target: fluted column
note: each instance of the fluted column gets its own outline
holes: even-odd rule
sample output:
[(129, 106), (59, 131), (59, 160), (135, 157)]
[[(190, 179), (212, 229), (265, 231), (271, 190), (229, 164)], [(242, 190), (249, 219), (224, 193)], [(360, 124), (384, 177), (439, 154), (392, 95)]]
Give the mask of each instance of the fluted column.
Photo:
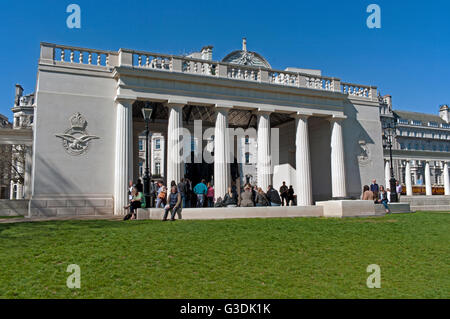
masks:
[(184, 176), (184, 162), (183, 157), (181, 153), (183, 145), (181, 138), (183, 132), (182, 115), (183, 104), (168, 103), (166, 105), (169, 109), (168, 129), (167, 138), (167, 186), (173, 181), (179, 183)]
[(296, 124), (296, 173), (297, 189), (295, 190), (297, 194), (297, 206), (302, 206), (313, 205), (311, 169), (308, 124), (309, 114), (295, 114)]
[(264, 111), (259, 111), (257, 114), (258, 131), (257, 132), (257, 174), (258, 186), (262, 188), (265, 192), (268, 188), (268, 186), (272, 184), (272, 171), (271, 167), (270, 146), (270, 112)]
[(114, 211), (115, 215), (121, 215), (125, 213), (123, 207), (128, 204), (128, 183), (133, 175), (133, 167), (132, 142), (133, 138), (132, 127), (132, 110), (133, 100), (119, 99), (116, 102), (116, 124), (115, 147), (115, 181), (114, 204)]
[(444, 194), (446, 195), (450, 195), (450, 180), (449, 171), (448, 162), (444, 162), (443, 168), (444, 172), (443, 171), (444, 185)]
[(228, 126), (228, 107), (217, 106), (217, 113), (215, 125), (214, 142), (214, 179), (215, 197), (217, 198), (221, 197), (223, 199), (227, 191), (227, 189), (230, 184), (230, 170), (229, 166), (230, 160), (230, 142), (227, 128)]
[(431, 197), (432, 193), (431, 178), (429, 161), (426, 161), (425, 164), (425, 177), (426, 195)]
[(385, 162), (385, 188), (389, 188), (390, 186), (390, 163), (387, 159)]
[(342, 124), (342, 120), (347, 118), (343, 116), (341, 117), (334, 117), (329, 119), (331, 126), (331, 168), (332, 190), (332, 197), (338, 199), (342, 199), (347, 197), (346, 186), (345, 161), (345, 153), (343, 139)]
[(25, 159), (24, 180), (24, 198), (26, 199), (30, 199), (32, 190), (31, 189), (31, 184), (32, 160), (32, 147), (30, 146), (24, 146), (25, 148)]
[(412, 196), (413, 194), (412, 188), (411, 173), (411, 169), (410, 160), (407, 160), (406, 164), (405, 173), (406, 194), (408, 196)]

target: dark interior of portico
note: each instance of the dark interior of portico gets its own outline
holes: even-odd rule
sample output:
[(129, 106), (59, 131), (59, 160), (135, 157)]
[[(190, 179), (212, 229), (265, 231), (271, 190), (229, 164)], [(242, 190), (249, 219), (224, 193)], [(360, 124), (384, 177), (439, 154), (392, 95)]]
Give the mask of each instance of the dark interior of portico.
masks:
[[(308, 120), (309, 126), (309, 132), (313, 196), (315, 201), (331, 199), (331, 186), (329, 182), (331, 177), (330, 146), (330, 123), (324, 118), (312, 117)], [(143, 107), (148, 107), (153, 109), (149, 125), (150, 133), (160, 133), (167, 141), (168, 108), (163, 103), (136, 101), (133, 106), (134, 166), (134, 177), (138, 177), (138, 135), (145, 131), (145, 122), (141, 111)], [(279, 128), (280, 149), (279, 160), (279, 165), (288, 164), (295, 170), (295, 120), (288, 113), (270, 113), (271, 128)], [(216, 110), (213, 106), (187, 105), (183, 107), (183, 127), (188, 129), (194, 135), (193, 129), (194, 121), (201, 120), (203, 132), (209, 128), (214, 128), (216, 119)], [(203, 179), (207, 181), (213, 181), (214, 163), (206, 163), (202, 156), (201, 162), (194, 160), (196, 155), (193, 150), (190, 157), (191, 163), (185, 163), (185, 176), (195, 183)], [(234, 128), (257, 128), (257, 117), (253, 110), (230, 109), (228, 115), (228, 126)], [(236, 155), (236, 141), (235, 139), (234, 162), (230, 166), (231, 178), (235, 181), (241, 177), (241, 183), (245, 183), (245, 176), (241, 176), (241, 170)], [(201, 145), (196, 145), (201, 151), (206, 147), (207, 141), (201, 140)], [(164, 155), (167, 159), (167, 147)], [(164, 166), (164, 176), (166, 173), (166, 166)]]
[[(163, 103), (156, 102), (136, 101), (133, 105), (133, 152), (134, 178), (138, 179), (139, 164), (138, 135), (145, 133), (145, 122), (142, 113), (142, 107), (152, 108), (152, 115), (149, 124), (149, 128), (150, 134), (155, 133), (161, 133), (164, 138), (167, 139), (167, 130), (169, 110)], [(194, 134), (193, 129), (194, 121), (202, 120), (202, 126), (203, 132), (209, 128), (214, 128), (216, 119), (216, 111), (213, 106), (195, 105), (187, 105), (183, 107), (183, 127), (189, 129), (192, 135)], [(214, 163), (206, 163), (202, 156), (201, 162), (195, 160), (196, 155), (193, 150), (190, 157), (191, 161), (185, 164), (185, 175), (194, 183), (198, 182), (202, 179), (209, 181), (213, 181), (214, 171)], [(230, 109), (228, 113), (228, 126), (232, 128), (256, 128), (257, 124), (257, 117), (253, 110), (234, 109)], [(234, 181), (242, 177), (237, 157), (237, 143), (235, 139), (234, 148), (234, 159), (230, 166), (231, 179)], [(277, 113), (273, 113), (270, 118), (272, 128), (288, 121), (293, 121), (289, 114)], [(202, 145), (196, 145), (201, 152), (206, 145), (207, 141), (201, 140)], [(167, 149), (165, 149), (165, 159), (167, 155)], [(166, 172), (166, 166), (164, 166), (164, 176)]]

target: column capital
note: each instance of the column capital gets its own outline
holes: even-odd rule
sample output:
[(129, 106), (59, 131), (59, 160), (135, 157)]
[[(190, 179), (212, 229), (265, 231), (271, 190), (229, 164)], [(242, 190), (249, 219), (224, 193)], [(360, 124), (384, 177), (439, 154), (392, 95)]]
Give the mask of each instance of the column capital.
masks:
[(232, 109), (233, 109), (233, 105), (224, 103), (218, 103), (214, 105), (214, 107), (216, 110), (223, 111), (227, 111), (227, 112)]
[(270, 108), (260, 107), (258, 107), (256, 111), (255, 109), (253, 112), (253, 114), (258, 115), (269, 115), (274, 112), (274, 110)]
[(183, 108), (184, 106), (188, 104), (186, 100), (178, 99), (168, 99), (168, 101), (162, 104), (166, 107), (179, 107)]
[(341, 122), (343, 120), (347, 119), (347, 116), (342, 114), (335, 114), (331, 115), (332, 116), (326, 118), (330, 123), (337, 122)]
[(313, 114), (310, 112), (298, 111), (296, 112), (292, 114), (291, 113), (291, 117), (295, 118), (306, 119), (312, 116)]
[(132, 96), (122, 95), (117, 95), (115, 98), (115, 102), (118, 103), (120, 103), (124, 105), (128, 105), (132, 104), (137, 100), (136, 97)]

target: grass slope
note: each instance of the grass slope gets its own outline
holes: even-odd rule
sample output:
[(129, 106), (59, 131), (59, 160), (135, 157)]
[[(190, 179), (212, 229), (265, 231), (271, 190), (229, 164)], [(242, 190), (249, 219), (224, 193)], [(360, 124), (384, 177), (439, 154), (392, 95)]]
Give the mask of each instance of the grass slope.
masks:
[[(416, 213), (375, 218), (324, 219), (320, 218), (225, 220), (221, 221), (178, 221), (174, 223), (155, 221), (122, 222), (118, 221), (61, 221), (33, 223), (0, 224), (0, 298), (450, 298), (449, 262), (450, 214), (434, 213)], [(368, 289), (366, 285), (367, 274), (366, 269), (369, 264), (378, 264), (381, 268), (381, 289)], [(81, 289), (67, 289), (66, 280), (69, 275), (66, 271), (68, 264), (78, 264), (81, 268)]]

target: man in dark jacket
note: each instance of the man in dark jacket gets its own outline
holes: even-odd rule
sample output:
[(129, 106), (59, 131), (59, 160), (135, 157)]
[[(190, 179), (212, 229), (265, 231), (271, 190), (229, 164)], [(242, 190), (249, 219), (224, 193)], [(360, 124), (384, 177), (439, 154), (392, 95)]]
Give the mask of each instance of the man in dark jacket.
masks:
[(280, 206), (281, 204), (281, 199), (277, 190), (274, 189), (272, 185), (269, 185), (268, 190), (266, 194), (267, 199), (269, 200), (271, 206)]
[(286, 206), (290, 205), (288, 203), (288, 188), (285, 181), (283, 181), (282, 186), (280, 188), (280, 194), (282, 203), (282, 206), (286, 205)]

